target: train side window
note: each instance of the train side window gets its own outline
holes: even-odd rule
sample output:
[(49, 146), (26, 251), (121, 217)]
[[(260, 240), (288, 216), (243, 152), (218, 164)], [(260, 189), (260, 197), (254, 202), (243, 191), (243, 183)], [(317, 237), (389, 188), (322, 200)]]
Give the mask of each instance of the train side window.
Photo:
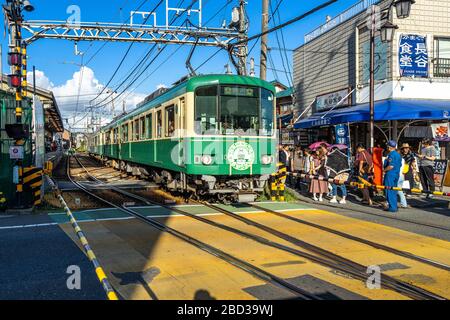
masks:
[(114, 131), (113, 142), (115, 144), (119, 143), (118, 142), (118, 127), (115, 127), (113, 133)]
[(140, 120), (140, 139), (142, 140), (146, 139), (146, 130), (145, 117), (141, 117)]
[(109, 131), (105, 133), (106, 139), (106, 145), (110, 145), (111, 143), (111, 131)]
[(157, 138), (161, 138), (162, 136), (162, 110), (158, 110), (157, 113), (156, 118), (157, 116), (156, 123)]
[(130, 131), (129, 140), (129, 141), (133, 141), (134, 135), (134, 122), (131, 120), (129, 124), (130, 126), (129, 133)]
[(145, 118), (146, 130), (146, 137), (147, 139), (151, 139), (152, 137), (152, 114), (150, 113), (151, 114), (147, 114)]
[(121, 138), (122, 142), (127, 142), (128, 139), (127, 135), (128, 131), (127, 133), (127, 127), (126, 125), (122, 125), (121, 130)]
[(175, 106), (173, 105), (165, 108), (165, 136), (167, 137), (171, 137), (174, 135), (175, 129)]
[(134, 121), (130, 120), (127, 125), (128, 129), (128, 141), (132, 141), (133, 139), (133, 122)]
[(135, 119), (137, 120), (134, 120), (134, 127), (133, 132), (134, 136), (133, 140), (135, 141), (139, 140), (139, 119)]

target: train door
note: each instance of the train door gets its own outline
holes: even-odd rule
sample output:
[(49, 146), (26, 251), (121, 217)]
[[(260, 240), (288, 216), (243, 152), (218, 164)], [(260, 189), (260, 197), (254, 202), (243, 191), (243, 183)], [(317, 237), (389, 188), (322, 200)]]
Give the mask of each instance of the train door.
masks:
[(163, 115), (162, 108), (160, 108), (160, 109), (156, 111), (156, 119), (155, 123), (156, 131), (155, 129), (156, 136), (154, 146), (154, 162), (158, 162), (161, 163), (160, 159), (161, 155), (158, 158), (158, 151), (162, 151), (162, 148), (164, 144), (164, 141), (162, 140), (163, 136)]
[(113, 158), (118, 159), (119, 157), (119, 128), (117, 127), (113, 129), (114, 135), (113, 140)]
[(119, 126), (118, 129), (118, 133), (117, 150), (117, 157), (118, 159), (122, 159), (121, 154), (123, 138), (123, 126)]
[(184, 167), (185, 165), (185, 159), (184, 157), (186, 148), (185, 144), (186, 142), (185, 137), (187, 133), (186, 130), (187, 129), (186, 122), (186, 112), (185, 99), (184, 97), (179, 99), (177, 119), (178, 121), (178, 126), (177, 134), (178, 140), (179, 142), (177, 146), (178, 150), (177, 153), (179, 157), (178, 164), (180, 166)]

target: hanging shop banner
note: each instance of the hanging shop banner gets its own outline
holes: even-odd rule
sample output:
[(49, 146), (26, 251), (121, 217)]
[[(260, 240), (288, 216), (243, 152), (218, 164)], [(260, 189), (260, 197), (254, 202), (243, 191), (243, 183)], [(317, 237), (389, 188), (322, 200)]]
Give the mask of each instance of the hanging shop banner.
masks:
[(293, 145), (294, 143), (294, 133), (292, 130), (286, 129), (282, 128), (284, 129), (281, 129), (281, 142), (283, 145), (290, 144), (288, 145)]
[(441, 141), (448, 142), (450, 141), (449, 132), (449, 128), (450, 124), (448, 123), (438, 123), (436, 124), (431, 124), (432, 133), (433, 135), (433, 139), (436, 141)]
[(330, 109), (334, 107), (339, 103), (339, 106), (347, 106), (351, 104), (351, 95), (349, 95), (350, 91), (350, 87), (345, 89), (321, 95), (316, 97), (316, 101), (315, 106), (316, 108), (315, 112), (319, 112)]
[(444, 179), (446, 176), (447, 169), (448, 165), (448, 161), (446, 160), (435, 160), (434, 163), (434, 176), (435, 184), (436, 188), (442, 190)]
[(348, 124), (339, 124), (335, 126), (335, 134), (336, 144), (341, 144), (350, 147), (350, 129)]
[(409, 34), (400, 36), (399, 51), (399, 62), (400, 76), (405, 77), (428, 77), (428, 69), (429, 63), (428, 58), (427, 43), (427, 39), (425, 36), (413, 35)]

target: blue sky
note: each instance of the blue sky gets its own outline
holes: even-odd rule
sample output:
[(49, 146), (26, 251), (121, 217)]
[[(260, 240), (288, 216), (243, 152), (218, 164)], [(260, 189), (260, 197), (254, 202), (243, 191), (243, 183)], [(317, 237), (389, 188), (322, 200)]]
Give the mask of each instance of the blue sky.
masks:
[[(53, 88), (59, 87), (57, 94), (62, 96), (77, 92), (81, 57), (74, 55), (74, 43), (63, 40), (52, 40), (42, 39), (28, 46), (29, 68), (34, 65), (39, 72), (38, 83)], [(143, 0), (78, 0), (34, 0), (35, 12), (26, 13), (26, 20), (66, 20), (69, 15), (66, 11), (70, 5), (78, 5), (81, 10), (81, 21), (90, 22), (94, 21), (119, 23), (127, 20), (130, 11), (134, 10)], [(152, 72), (162, 62), (167, 61), (137, 88), (132, 87), (135, 100), (127, 101), (128, 107), (136, 101), (155, 90), (158, 85), (170, 85), (186, 74), (185, 61), (190, 49), (187, 45), (182, 47), (168, 60), (168, 56), (178, 47), (174, 45), (170, 45), (148, 70)], [(108, 43), (91, 61), (87, 66), (90, 70), (85, 69), (82, 79), (81, 94), (91, 94), (107, 83), (129, 45), (125, 43)], [(302, 44), (304, 35), (324, 22), (326, 15), (334, 16), (358, 1), (354, 0), (339, 0), (338, 2), (307, 18), (283, 29), (287, 49), (293, 49)], [(279, 10), (281, 23), (289, 20), (326, 1), (322, 0), (305, 1), (301, 0), (283, 0)], [(112, 81), (113, 85), (118, 83), (151, 46), (150, 44), (142, 44), (136, 43), (116, 76)], [(250, 21), (249, 36), (261, 31), (261, 0), (248, 0), (247, 10)], [(199, 70), (200, 73), (224, 73), (224, 65), (228, 62), (227, 54), (223, 51), (212, 59)], [(227, 1), (223, 0), (203, 0), (203, 22), (208, 21)], [(86, 42), (78, 44), (78, 49), (84, 53), (84, 62), (90, 60), (94, 53), (102, 46), (103, 42)], [(231, 8), (239, 2), (232, 0), (226, 9), (221, 12), (207, 25), (220, 27), (224, 19), (230, 22)], [(195, 52), (192, 61), (193, 67), (197, 66), (218, 49), (200, 47)], [(76, 104), (72, 98), (61, 99), (60, 103), (64, 116), (70, 116)], [(287, 83), (285, 73), (268, 70), (268, 81), (278, 77), (281, 82)], [(279, 51), (272, 51), (273, 63), (276, 69), (284, 70)], [(8, 47), (6, 38), (2, 38), (3, 60), (3, 72), (8, 73), (5, 57)], [(148, 0), (141, 10), (150, 11), (160, 0)], [(250, 55), (259, 65), (259, 44), (257, 44)], [(279, 47), (274, 33), (269, 38), (269, 47)], [(164, 23), (164, 12), (158, 9), (158, 23)], [(79, 104), (78, 110), (82, 110), (86, 99), (91, 97), (85, 96)], [(287, 52), (290, 65), (292, 69), (292, 52)], [(272, 0), (272, 7), (276, 6), (279, 0)], [(183, 5), (188, 6), (192, 0), (185, 0)], [(179, 0), (171, 0), (171, 5), (175, 6)], [(272, 20), (271, 26), (278, 21)], [(164, 9), (164, 3), (159, 9)], [(255, 70), (259, 75), (259, 68)]]

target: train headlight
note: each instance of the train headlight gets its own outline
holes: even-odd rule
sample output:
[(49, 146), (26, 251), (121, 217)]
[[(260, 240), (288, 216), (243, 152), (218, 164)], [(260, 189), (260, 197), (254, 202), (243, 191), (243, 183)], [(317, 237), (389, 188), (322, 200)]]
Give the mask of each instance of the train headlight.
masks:
[(272, 163), (273, 159), (272, 156), (268, 155), (263, 155), (261, 158), (261, 162), (263, 165), (267, 165)]
[(213, 160), (211, 156), (209, 155), (204, 155), (201, 157), (201, 161), (203, 165), (208, 165), (212, 164), (212, 160)]

